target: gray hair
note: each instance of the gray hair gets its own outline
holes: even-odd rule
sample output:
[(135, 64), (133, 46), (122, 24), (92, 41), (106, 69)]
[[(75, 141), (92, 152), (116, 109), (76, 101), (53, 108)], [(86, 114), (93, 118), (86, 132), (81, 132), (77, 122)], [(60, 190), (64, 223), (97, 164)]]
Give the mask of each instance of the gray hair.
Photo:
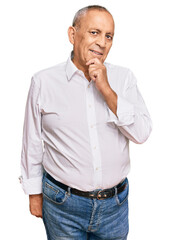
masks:
[(82, 16), (86, 14), (89, 10), (94, 10), (105, 11), (109, 13), (111, 16), (111, 14), (105, 7), (98, 5), (91, 5), (87, 6), (77, 11), (74, 17), (72, 24), (72, 26), (77, 28), (77, 30), (80, 26), (80, 21)]

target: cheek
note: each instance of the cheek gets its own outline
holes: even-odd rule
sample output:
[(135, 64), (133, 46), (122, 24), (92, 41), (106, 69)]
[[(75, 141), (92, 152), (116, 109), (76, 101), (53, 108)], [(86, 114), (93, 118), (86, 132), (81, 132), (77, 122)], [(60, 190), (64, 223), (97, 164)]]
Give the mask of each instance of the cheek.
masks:
[(107, 49), (109, 49), (107, 51), (109, 52), (112, 46), (112, 42), (108, 47)]
[(110, 46), (107, 46), (105, 53), (106, 57), (107, 56), (109, 52), (112, 45), (108, 45)]

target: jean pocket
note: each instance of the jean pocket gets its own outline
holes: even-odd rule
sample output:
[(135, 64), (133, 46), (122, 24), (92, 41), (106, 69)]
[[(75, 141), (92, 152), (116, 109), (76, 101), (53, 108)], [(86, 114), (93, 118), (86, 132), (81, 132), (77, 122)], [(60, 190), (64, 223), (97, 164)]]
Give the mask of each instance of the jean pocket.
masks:
[(45, 197), (49, 200), (56, 204), (62, 204), (68, 199), (69, 195), (66, 191), (56, 186), (48, 180), (43, 183), (43, 193), (44, 197)]
[(129, 191), (129, 183), (127, 179), (122, 183), (125, 184), (126, 184), (125, 189), (120, 193), (115, 195), (115, 198), (118, 205), (120, 206), (128, 199)]

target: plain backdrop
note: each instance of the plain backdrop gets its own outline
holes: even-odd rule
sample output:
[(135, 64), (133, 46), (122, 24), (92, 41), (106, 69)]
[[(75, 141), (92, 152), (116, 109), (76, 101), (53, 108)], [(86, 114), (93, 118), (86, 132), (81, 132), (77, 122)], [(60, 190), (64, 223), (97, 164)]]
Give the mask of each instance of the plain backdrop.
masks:
[(138, 145), (130, 142), (131, 170), (128, 176), (130, 183), (129, 206), (130, 231), (128, 240), (171, 240), (170, 226), (171, 210), (170, 176), (171, 168), (171, 143), (170, 139), (171, 131), (171, 92), (170, 82), (171, 78), (171, 34), (170, 30), (171, 18), (169, 0), (145, 0), (141, 1), (135, 0), (118, 0), (88, 1), (74, 0), (70, 1), (44, 0), (7, 0), (0, 2), (0, 111), (0, 145), (1, 156), (0, 187), (1, 191), (0, 202), (1, 229), (0, 239), (35, 240), (46, 240), (45, 230), (41, 219), (32, 216), (29, 211), (28, 196), (24, 194), (18, 179), (20, 175), (20, 161), (24, 115), (26, 100), (32, 76), (35, 72), (67, 60), (72, 47), (68, 40), (67, 30), (72, 21), (74, 15), (77, 10), (89, 4), (99, 4), (108, 8), (114, 16), (116, 26), (113, 46), (106, 61), (118, 65), (124, 66), (131, 69), (137, 78), (138, 85), (153, 120), (153, 130), (151, 136), (144, 144)]

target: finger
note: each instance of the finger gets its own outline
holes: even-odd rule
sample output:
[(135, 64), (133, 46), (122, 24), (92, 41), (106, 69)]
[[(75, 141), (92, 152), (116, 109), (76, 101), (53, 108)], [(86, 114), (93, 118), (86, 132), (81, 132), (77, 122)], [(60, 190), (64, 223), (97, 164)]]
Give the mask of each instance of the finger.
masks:
[(34, 212), (31, 212), (31, 216), (32, 215), (38, 218), (42, 218), (42, 212), (36, 212), (38, 211)]
[(98, 71), (98, 68), (97, 67), (93, 67), (92, 65), (92, 67), (90, 66), (88, 70), (89, 70), (89, 73), (93, 71)]
[(100, 64), (100, 63), (99, 59), (95, 58), (91, 59), (85, 64), (87, 65), (96, 64)]
[(100, 65), (95, 63), (96, 64), (91, 64), (88, 66), (90, 71), (90, 69), (95, 69), (96, 69), (96, 70), (101, 68), (101, 66)]
[(97, 72), (93, 71), (95, 72), (90, 73), (90, 76), (93, 81), (95, 81), (98, 77), (98, 72)]
[(91, 65), (90, 65), (88, 70), (89, 72), (89, 73), (93, 71), (98, 71), (98, 70), (97, 66)]

